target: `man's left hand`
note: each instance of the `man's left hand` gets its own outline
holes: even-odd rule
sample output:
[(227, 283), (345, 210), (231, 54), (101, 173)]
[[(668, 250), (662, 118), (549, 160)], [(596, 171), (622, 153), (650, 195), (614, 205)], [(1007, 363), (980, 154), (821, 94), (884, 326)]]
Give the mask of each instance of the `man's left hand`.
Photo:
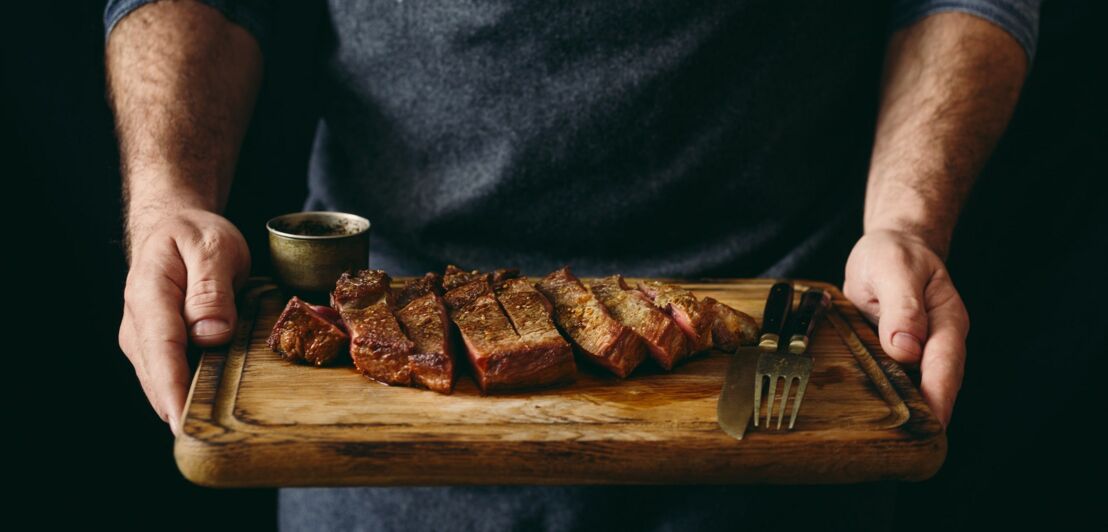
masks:
[(871, 321), (877, 324), (881, 345), (885, 352), (902, 364), (919, 364), (921, 375), (921, 393), (944, 426), (948, 425), (963, 376), (969, 319), (964, 305), (941, 258), (923, 239), (906, 232), (882, 230), (867, 233), (855, 245), (847, 262), (845, 274), (844, 293)]

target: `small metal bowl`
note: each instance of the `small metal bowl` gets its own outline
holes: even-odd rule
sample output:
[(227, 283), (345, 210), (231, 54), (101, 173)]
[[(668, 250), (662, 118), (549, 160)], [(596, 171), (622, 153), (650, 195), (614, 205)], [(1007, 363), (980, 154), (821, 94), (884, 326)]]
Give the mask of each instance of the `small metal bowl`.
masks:
[(271, 260), (280, 283), (294, 295), (317, 300), (331, 291), (340, 275), (345, 271), (366, 268), (368, 264), (370, 222), (365, 218), (352, 214), (336, 212), (300, 212), (275, 217), (267, 222)]

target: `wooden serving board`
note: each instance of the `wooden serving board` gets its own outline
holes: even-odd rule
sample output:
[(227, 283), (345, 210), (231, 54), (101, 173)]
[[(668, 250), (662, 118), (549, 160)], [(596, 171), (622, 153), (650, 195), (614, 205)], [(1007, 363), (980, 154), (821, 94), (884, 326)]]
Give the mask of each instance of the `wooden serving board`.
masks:
[[(581, 363), (576, 384), (554, 389), (503, 396), (481, 396), (469, 375), (461, 375), (453, 395), (446, 396), (420, 389), (379, 385), (358, 374), (352, 367), (317, 368), (288, 363), (267, 348), (264, 341), (287, 299), (273, 283), (255, 278), (243, 293), (236, 339), (227, 349), (204, 353), (192, 385), (181, 436), (176, 440), (175, 455), (180, 471), (194, 483), (211, 486), (285, 486), (507, 484), (812, 483), (845, 483), (889, 479), (922, 480), (936, 473), (946, 456), (945, 432), (901, 368), (881, 351), (875, 334), (837, 288), (821, 282), (797, 282), (797, 292), (810, 285), (830, 290), (835, 305), (869, 350), (908, 409), (907, 421), (864, 373), (845, 342), (827, 320), (819, 321), (810, 346), (815, 366), (795, 429), (790, 432), (751, 428), (742, 442), (729, 437), (717, 425), (717, 403), (729, 355), (721, 352), (704, 353), (666, 374), (648, 362), (623, 381)], [(700, 296), (711, 296), (759, 319), (772, 280), (730, 280), (676, 281)]]

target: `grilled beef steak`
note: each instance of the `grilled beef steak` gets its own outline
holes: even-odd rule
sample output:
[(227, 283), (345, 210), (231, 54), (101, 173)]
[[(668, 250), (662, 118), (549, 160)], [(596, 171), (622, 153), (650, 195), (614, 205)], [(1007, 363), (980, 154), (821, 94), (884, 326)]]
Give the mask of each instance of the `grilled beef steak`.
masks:
[(423, 277), (408, 282), (397, 294), (395, 303), (398, 309), (395, 314), (408, 338), (415, 344), (409, 359), (413, 382), (437, 392), (447, 394), (453, 390), (455, 372), (454, 357), (450, 335), (450, 324), (441, 294), (441, 280), (437, 274), (429, 273)]
[(645, 348), (641, 339), (633, 330), (617, 321), (600, 302), (570, 271), (567, 266), (548, 275), (537, 283), (538, 289), (554, 304), (554, 321), (588, 359), (610, 370), (621, 378), (627, 376), (645, 357)]
[(397, 309), (401, 309), (405, 307), (414, 300), (424, 296), (429, 293), (442, 294), (442, 279), (438, 274), (432, 273), (427, 273), (422, 277), (407, 281), (401, 288), (393, 290), (393, 303)]
[(287, 359), (321, 365), (333, 361), (347, 345), (355, 366), (370, 378), (392, 385), (421, 385), (443, 394), (452, 392), (456, 371), (450, 321), (459, 329), (477, 383), (484, 393), (540, 387), (572, 381), (575, 374), (574, 347), (586, 358), (624, 378), (649, 354), (667, 371), (688, 355), (708, 348), (713, 341), (722, 349), (731, 350), (756, 340), (757, 325), (750, 317), (708, 297), (699, 302), (690, 292), (666, 283), (642, 282), (636, 291), (619, 274), (595, 281), (589, 289), (565, 267), (533, 284), (515, 269), (500, 269), (493, 272), (465, 271), (450, 264), (442, 277), (431, 272), (394, 290), (389, 275), (377, 269), (342, 274), (331, 295), (331, 307), (315, 307), (295, 297), (288, 302), (266, 343)]
[(576, 369), (571, 346), (559, 333), (551, 318), (552, 305), (526, 278), (514, 277), (495, 285), (495, 294), (519, 337), (519, 345), (509, 361), (506, 369), (513, 378), (526, 382), (567, 382), (573, 380)]
[(483, 280), (487, 281), (492, 285), (496, 285), (506, 280), (519, 277), (520, 273), (518, 269), (510, 268), (503, 268), (495, 270), (491, 273), (486, 273), (475, 270), (466, 272), (454, 265), (448, 265), (445, 270), (443, 278), (443, 287), (445, 291), (449, 291), (468, 283), (478, 280)]
[(699, 300), (690, 292), (675, 285), (654, 281), (639, 282), (639, 288), (653, 300), (654, 304), (667, 311), (686, 335), (689, 341), (689, 349), (691, 353), (701, 352), (711, 347), (712, 317), (709, 312)]
[(415, 346), (405, 335), (392, 310), (390, 285), (392, 280), (385, 272), (378, 270), (361, 270), (355, 274), (345, 273), (340, 277), (331, 296), (332, 304), (339, 312), (351, 338), (350, 353), (356, 367), (370, 378), (388, 384), (409, 385), (412, 381), (410, 357)]
[(630, 328), (642, 338), (652, 357), (666, 370), (672, 369), (677, 362), (689, 354), (685, 335), (677, 324), (663, 311), (656, 306), (643, 292), (630, 288), (621, 276), (617, 274), (590, 283), (590, 290), (618, 322)]
[[(569, 347), (560, 337), (556, 341), (547, 334), (543, 334), (541, 320), (537, 317), (538, 312), (548, 313), (545, 303), (521, 297), (513, 304), (512, 313), (517, 322), (524, 325), (525, 336), (519, 335), (488, 282), (488, 276), (462, 272), (470, 279), (468, 283), (457, 285), (445, 295), (451, 318), (460, 331), (478, 385), (485, 392), (544, 386), (571, 381), (576, 370)], [(457, 273), (447, 270), (447, 278), (457, 279)], [(512, 288), (504, 287), (504, 291), (515, 293)]]
[(335, 360), (339, 354), (347, 349), (350, 337), (337, 325), (338, 317), (331, 308), (313, 306), (294, 296), (279, 317), (267, 341), (267, 345), (274, 351), (291, 361), (302, 361), (319, 367)]
[(754, 345), (757, 341), (759, 328), (754, 319), (747, 315), (710, 297), (706, 297), (700, 300), (711, 316), (712, 326), (712, 342), (716, 348), (727, 351), (734, 351), (744, 345)]
[(490, 281), (489, 274), (480, 272), (476, 270), (467, 272), (452, 264), (446, 266), (443, 277), (443, 291), (448, 292), (474, 281), (481, 280)]

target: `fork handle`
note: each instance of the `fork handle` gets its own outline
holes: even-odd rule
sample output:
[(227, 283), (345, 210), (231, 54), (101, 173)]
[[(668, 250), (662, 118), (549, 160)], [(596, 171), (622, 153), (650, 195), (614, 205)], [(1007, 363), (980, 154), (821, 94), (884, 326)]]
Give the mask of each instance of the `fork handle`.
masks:
[(810, 336), (819, 313), (829, 305), (830, 297), (826, 291), (816, 288), (811, 288), (804, 293), (797, 309), (792, 315), (787, 329), (789, 334), (788, 351), (794, 354), (801, 354), (807, 349)]
[(793, 287), (791, 283), (785, 282), (778, 282), (771, 287), (763, 314), (762, 332), (759, 342), (759, 348), (763, 350), (775, 351), (778, 347), (792, 304), (793, 296)]

